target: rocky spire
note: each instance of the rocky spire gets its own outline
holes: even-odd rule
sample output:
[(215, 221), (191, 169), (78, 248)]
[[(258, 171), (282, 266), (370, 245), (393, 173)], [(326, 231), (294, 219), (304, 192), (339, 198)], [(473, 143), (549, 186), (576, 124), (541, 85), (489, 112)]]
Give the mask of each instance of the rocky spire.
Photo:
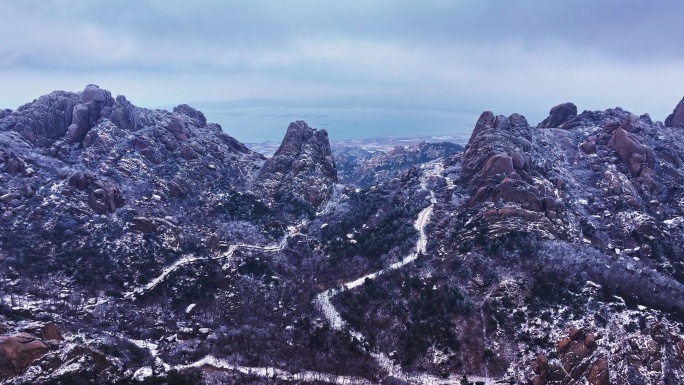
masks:
[(327, 131), (311, 128), (305, 121), (297, 121), (290, 124), (279, 148), (273, 156), (265, 164), (257, 180), (257, 184), (275, 191), (282, 188), (293, 192), (314, 206), (318, 206), (328, 197), (334, 183), (338, 181), (336, 165), (332, 155)]

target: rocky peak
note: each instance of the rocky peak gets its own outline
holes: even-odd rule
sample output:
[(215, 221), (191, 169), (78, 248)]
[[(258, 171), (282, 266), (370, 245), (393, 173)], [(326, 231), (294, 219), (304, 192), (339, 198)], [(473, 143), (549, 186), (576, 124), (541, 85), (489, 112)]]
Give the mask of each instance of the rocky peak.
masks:
[(469, 186), (481, 172), (485, 176), (497, 174), (509, 174), (514, 172), (515, 166), (522, 171), (526, 166), (524, 154), (530, 151), (532, 147), (532, 135), (531, 130), (524, 116), (517, 114), (506, 117), (502, 115), (496, 116), (490, 111), (485, 111), (481, 115), (476, 124), (470, 139), (465, 148), (461, 181)]
[(560, 127), (565, 123), (577, 116), (577, 107), (572, 103), (568, 102), (554, 106), (550, 111), (548, 117), (538, 124), (537, 128), (556, 128)]
[(101, 89), (96, 85), (90, 84), (80, 93), (80, 99), (74, 107), (72, 114), (72, 122), (68, 129), (67, 136), (70, 143), (78, 143), (82, 142), (88, 132), (101, 117), (103, 108), (113, 106), (114, 100), (109, 91)]
[(479, 118), (464, 152), (461, 176), (461, 183), (471, 191), (471, 204), (482, 208), (481, 218), (489, 224), (490, 230), (499, 228), (505, 231), (518, 228), (522, 230), (530, 228), (538, 229), (546, 235), (559, 235), (556, 227), (562, 223), (564, 206), (561, 202), (558, 186), (538, 171), (545, 171), (536, 165), (533, 156), (533, 130), (522, 115), (516, 114), (506, 117), (501, 115), (497, 116), (487, 110)]
[(668, 127), (684, 127), (684, 97), (678, 104), (671, 114), (666, 118), (664, 123)]
[(328, 196), (334, 183), (338, 181), (336, 164), (332, 155), (327, 131), (311, 128), (305, 121), (297, 121), (290, 124), (279, 148), (273, 156), (265, 164), (257, 180), (257, 184), (274, 190), (287, 189), (293, 192), (314, 206), (320, 205)]

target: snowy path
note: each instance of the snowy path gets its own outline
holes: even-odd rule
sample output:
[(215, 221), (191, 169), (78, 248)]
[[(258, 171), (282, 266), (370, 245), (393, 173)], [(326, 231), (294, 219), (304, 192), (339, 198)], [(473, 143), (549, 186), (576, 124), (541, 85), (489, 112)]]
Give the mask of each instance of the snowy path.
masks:
[(345, 385), (360, 385), (373, 384), (369, 380), (358, 377), (344, 376), (308, 371), (303, 371), (295, 373), (269, 367), (247, 367), (228, 363), (227, 361), (218, 359), (212, 356), (208, 356), (191, 364), (174, 366), (174, 369), (179, 370), (194, 368), (210, 367), (216, 369), (220, 369), (237, 371), (244, 374), (267, 378), (277, 378), (281, 380), (292, 381), (317, 382)]
[[(369, 385), (373, 383), (368, 380), (360, 377), (345, 376), (309, 371), (302, 371), (295, 373), (271, 367), (251, 367), (239, 365), (209, 355), (197, 361), (188, 364), (171, 366), (163, 361), (159, 354), (158, 345), (152, 342), (143, 340), (129, 339), (127, 340), (142, 349), (148, 350), (154, 360), (156, 367), (166, 372), (173, 370), (179, 371), (192, 368), (210, 368), (220, 370), (225, 370), (236, 371), (248, 375), (265, 378), (277, 378), (282, 380), (293, 381), (319, 382), (343, 385)], [(137, 369), (133, 376), (137, 380), (141, 381), (155, 374), (155, 370), (148, 366)]]
[[(359, 287), (367, 279), (374, 279), (383, 274), (400, 268), (416, 260), (420, 254), (425, 253), (428, 239), (425, 228), (430, 221), (437, 200), (434, 191), (428, 188), (427, 183), (430, 177), (441, 177), (442, 165), (436, 161), (421, 166), (423, 173), (421, 180), (421, 188), (430, 193), (430, 205), (419, 213), (413, 226), (420, 232), (414, 252), (383, 270), (371, 273), (341, 285), (341, 288), (333, 288), (318, 294), (314, 301), (322, 312), (333, 329), (338, 330), (346, 329), (356, 340), (364, 341), (365, 337), (360, 333), (347, 327), (346, 323), (331, 302), (332, 297), (344, 291)], [(233, 364), (210, 355), (190, 364), (170, 366), (159, 357), (157, 345), (149, 341), (129, 340), (134, 344), (147, 349), (154, 358), (156, 366), (166, 371), (170, 369), (180, 370), (192, 368), (209, 368), (236, 371), (244, 374), (267, 378), (276, 378), (287, 381), (319, 382), (344, 385), (365, 385), (375, 383), (364, 378), (309, 371), (303, 371), (295, 373), (271, 367), (249, 367)], [(161, 274), (144, 286), (139, 287), (125, 294), (125, 298), (132, 298), (153, 289), (171, 273), (181, 267), (202, 260), (217, 260), (231, 258), (239, 248), (273, 252), (282, 251), (291, 237), (297, 234), (306, 221), (297, 226), (291, 226), (280, 243), (266, 246), (243, 244), (232, 244), (225, 253), (214, 257), (185, 256), (163, 270)], [(436, 385), (461, 385), (461, 377), (443, 378), (426, 374), (405, 373), (399, 365), (382, 352), (371, 352), (370, 355), (387, 374), (413, 384)], [(496, 385), (495, 379), (469, 376), (469, 382), (480, 382), (486, 385)], [(139, 369), (135, 377), (141, 379), (153, 374), (152, 368), (145, 367)], [(317, 214), (320, 215), (330, 210), (331, 205), (327, 205)]]
[[(419, 255), (426, 252), (427, 238), (425, 227), (429, 222), (437, 200), (434, 192), (428, 188), (427, 182), (430, 177), (441, 177), (442, 165), (437, 162), (430, 162), (421, 166), (423, 173), (421, 180), (421, 188), (430, 192), (430, 205), (420, 212), (414, 224), (420, 235), (416, 243), (415, 251), (401, 260), (382, 270), (368, 274), (335, 288), (329, 289), (317, 295), (315, 301), (318, 307), (322, 312), (333, 329), (338, 330), (346, 329), (352, 337), (363, 342), (366, 338), (360, 333), (346, 326), (346, 322), (342, 318), (340, 314), (331, 302), (332, 297), (340, 293), (357, 287), (363, 284), (366, 279), (374, 279), (383, 274), (400, 268), (416, 260)], [(406, 373), (384, 353), (374, 352), (370, 355), (375, 359), (376, 363), (390, 375), (404, 380), (412, 384), (434, 385), (439, 384), (461, 384), (461, 378), (443, 378), (426, 374), (418, 374)], [(487, 385), (495, 384), (494, 380), (469, 375), (469, 382), (481, 382)]]
[(288, 232), (278, 244), (264, 246), (245, 244), (235, 244), (230, 246), (226, 252), (216, 256), (203, 256), (185, 255), (172, 264), (163, 269), (160, 275), (155, 278), (145, 285), (136, 288), (124, 294), (124, 298), (129, 299), (133, 299), (138, 296), (150, 291), (166, 279), (168, 275), (180, 268), (198, 261), (207, 260), (221, 260), (231, 258), (238, 249), (258, 250), (264, 252), (275, 252), (282, 251), (287, 244), (287, 240), (293, 236), (299, 234), (299, 229), (308, 222), (304, 221), (298, 225), (288, 227)]

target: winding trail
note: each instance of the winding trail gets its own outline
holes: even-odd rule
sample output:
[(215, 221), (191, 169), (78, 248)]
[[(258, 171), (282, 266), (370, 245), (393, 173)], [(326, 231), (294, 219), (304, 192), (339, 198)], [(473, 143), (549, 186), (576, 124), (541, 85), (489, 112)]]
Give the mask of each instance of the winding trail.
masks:
[(336, 375), (310, 371), (303, 371), (294, 373), (270, 367), (249, 367), (231, 364), (225, 360), (221, 360), (211, 356), (207, 356), (202, 359), (187, 365), (179, 365), (174, 367), (175, 370), (181, 370), (191, 368), (199, 368), (208, 367), (214, 369), (218, 369), (236, 371), (247, 375), (251, 375), (264, 378), (274, 378), (289, 381), (320, 382), (343, 385), (369, 385), (374, 383), (366, 379), (358, 377)]
[(217, 260), (230, 259), (238, 249), (258, 250), (264, 252), (278, 252), (283, 250), (287, 244), (288, 239), (296, 235), (300, 234), (299, 230), (309, 222), (304, 221), (297, 225), (288, 227), (288, 231), (279, 243), (270, 245), (263, 246), (246, 244), (235, 244), (230, 246), (226, 252), (215, 256), (205, 256), (185, 255), (172, 264), (163, 269), (160, 275), (159, 275), (143, 286), (138, 287), (124, 294), (124, 298), (129, 299), (133, 299), (152, 290), (162, 282), (172, 273), (181, 267), (191, 264), (198, 261), (209, 260)]
[[(437, 200), (434, 191), (427, 186), (430, 177), (442, 177), (443, 166), (439, 162), (433, 161), (422, 165), (421, 189), (429, 192), (430, 205), (419, 213), (413, 226), (419, 231), (419, 237), (416, 243), (415, 251), (384, 269), (363, 276), (322, 292), (315, 297), (314, 302), (334, 330), (345, 330), (355, 339), (361, 342), (365, 341), (365, 337), (360, 333), (349, 328), (331, 301), (334, 296), (348, 290), (356, 288), (363, 284), (366, 279), (374, 279), (386, 273), (400, 268), (415, 261), (420, 255), (425, 253), (428, 239), (425, 228), (430, 221)], [(237, 365), (210, 355), (190, 364), (170, 366), (159, 357), (157, 345), (152, 342), (139, 340), (129, 340), (137, 345), (148, 350), (155, 359), (155, 364), (166, 372), (171, 368), (177, 370), (193, 368), (211, 368), (215, 370), (229, 370), (264, 378), (276, 378), (289, 381), (320, 382), (343, 385), (366, 385), (375, 383), (364, 378), (309, 371), (291, 372), (271, 367), (249, 367)], [(225, 253), (212, 257), (185, 256), (163, 269), (161, 274), (145, 285), (136, 288), (126, 293), (125, 298), (132, 299), (153, 289), (178, 268), (202, 260), (219, 260), (231, 258), (238, 249), (248, 249), (266, 252), (278, 252), (284, 249), (289, 238), (300, 233), (299, 229), (308, 223), (304, 221), (298, 225), (289, 227), (288, 232), (278, 244), (263, 246), (244, 244), (232, 244)], [(402, 368), (384, 353), (375, 351), (369, 353), (379, 366), (389, 375), (403, 380), (411, 384), (438, 385), (460, 385), (462, 377), (443, 378), (427, 374), (405, 373)], [(494, 379), (472, 376), (468, 376), (468, 381), (492, 385), (496, 384)], [(329, 202), (316, 216), (322, 215), (330, 210), (334, 206)], [(147, 373), (152, 374), (152, 368), (146, 367), (138, 370), (144, 377)], [(447, 177), (447, 186), (454, 184)]]
[[(415, 251), (397, 262), (384, 269), (363, 276), (334, 288), (329, 289), (317, 295), (315, 299), (316, 304), (334, 330), (345, 330), (355, 339), (361, 342), (365, 341), (365, 337), (359, 332), (349, 328), (331, 301), (334, 296), (348, 290), (353, 289), (363, 284), (366, 279), (374, 279), (386, 273), (400, 268), (416, 260), (420, 254), (425, 253), (428, 239), (425, 229), (431, 218), (437, 200), (434, 191), (428, 188), (428, 181), (430, 177), (442, 177), (443, 166), (439, 163), (434, 161), (421, 165), (423, 172), (421, 179), (421, 188), (430, 193), (430, 205), (420, 212), (414, 224), (420, 235), (415, 247)], [(399, 365), (382, 352), (371, 352), (370, 354), (375, 360), (377, 364), (391, 376), (402, 379), (412, 384), (423, 384), (427, 385), (444, 384), (461, 384), (461, 377), (443, 378), (427, 374), (417, 374), (404, 372)], [(487, 385), (496, 384), (492, 379), (470, 376), (467, 379), (472, 382), (480, 382)]]

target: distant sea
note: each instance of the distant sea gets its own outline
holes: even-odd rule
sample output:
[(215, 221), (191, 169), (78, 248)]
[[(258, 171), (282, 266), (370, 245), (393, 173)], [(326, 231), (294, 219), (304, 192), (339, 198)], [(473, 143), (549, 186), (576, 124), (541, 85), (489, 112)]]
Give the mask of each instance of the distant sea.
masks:
[(273, 106), (259, 107), (241, 107), (209, 106), (196, 106), (203, 111), (209, 121), (220, 124), (225, 132), (244, 143), (280, 142), (283, 137), (290, 122), (297, 120), (304, 120), (312, 127), (327, 130), (331, 141), (376, 137), (385, 137), (448, 136), (470, 134), (479, 114), (465, 113), (441, 110), (421, 109), (337, 107), (283, 107)]

